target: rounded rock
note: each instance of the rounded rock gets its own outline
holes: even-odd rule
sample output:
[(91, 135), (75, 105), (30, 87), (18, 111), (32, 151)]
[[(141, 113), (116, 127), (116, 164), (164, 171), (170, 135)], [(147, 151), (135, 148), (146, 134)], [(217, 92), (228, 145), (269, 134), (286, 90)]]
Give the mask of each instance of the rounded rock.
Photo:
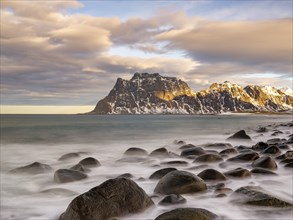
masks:
[(173, 211), (166, 212), (158, 216), (155, 220), (212, 220), (217, 218), (217, 215), (207, 210), (199, 208), (179, 208), (172, 210)]
[(207, 169), (205, 170), (204, 170), (198, 174), (199, 177), (206, 181), (224, 181), (228, 179), (220, 172), (216, 170), (212, 169)]
[(269, 156), (265, 155), (266, 156), (263, 156), (256, 160), (252, 163), (252, 167), (257, 167), (269, 169), (273, 170), (277, 169), (277, 165), (273, 158)]

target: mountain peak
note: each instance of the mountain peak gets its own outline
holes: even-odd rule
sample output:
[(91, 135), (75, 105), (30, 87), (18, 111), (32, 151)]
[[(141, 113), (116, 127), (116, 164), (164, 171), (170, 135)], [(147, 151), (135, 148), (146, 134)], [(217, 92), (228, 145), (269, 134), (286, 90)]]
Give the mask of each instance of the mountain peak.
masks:
[(175, 77), (167, 77), (163, 76), (158, 73), (135, 73), (129, 81), (118, 77), (116, 84), (107, 96), (98, 102), (95, 108), (91, 113), (94, 114), (212, 114), (224, 112), (278, 112), (292, 109), (293, 96), (287, 95), (280, 90), (278, 90), (273, 87), (247, 86), (244, 88), (236, 84), (233, 84), (228, 81), (221, 83), (214, 83), (207, 89), (196, 93), (191, 90), (187, 83)]

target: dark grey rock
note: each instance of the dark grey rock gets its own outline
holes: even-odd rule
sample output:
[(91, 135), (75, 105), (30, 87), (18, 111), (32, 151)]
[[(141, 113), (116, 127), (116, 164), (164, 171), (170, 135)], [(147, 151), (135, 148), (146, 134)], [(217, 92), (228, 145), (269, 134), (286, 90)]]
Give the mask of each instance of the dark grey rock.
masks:
[(186, 161), (180, 160), (176, 160), (174, 161), (170, 161), (159, 163), (162, 165), (167, 165), (170, 166), (168, 165), (177, 166), (187, 166), (189, 163)]
[(281, 154), (281, 150), (276, 146), (271, 146), (267, 148), (261, 153), (266, 154), (273, 155), (277, 155)]
[(69, 169), (82, 172), (89, 172), (90, 170), (82, 165), (81, 164), (77, 164), (75, 165)]
[(259, 157), (258, 153), (254, 152), (249, 152), (245, 153), (242, 153), (238, 155), (228, 159), (228, 161), (239, 162), (250, 162), (255, 160), (259, 158)]
[(185, 141), (181, 140), (174, 140), (174, 142), (172, 143), (180, 145), (182, 144), (186, 144)]
[(291, 163), (288, 163), (283, 167), (288, 168), (293, 168), (293, 162), (289, 162)]
[(57, 160), (61, 161), (68, 160), (73, 158), (77, 158), (81, 156), (77, 153), (68, 153), (63, 155)]
[(164, 194), (180, 194), (193, 193), (205, 191), (207, 187), (205, 183), (202, 179), (195, 175), (189, 172), (176, 170), (178, 171), (174, 171), (170, 172), (161, 178), (161, 179), (156, 186), (154, 191), (155, 193)]
[(159, 205), (163, 205), (164, 206), (168, 205), (181, 204), (186, 203), (186, 199), (180, 195), (172, 194), (165, 196), (159, 203)]
[(247, 140), (251, 140), (251, 139), (246, 133), (244, 130), (241, 130), (237, 132), (231, 136), (227, 138), (227, 140), (240, 139)]
[(278, 144), (282, 142), (283, 141), (279, 138), (275, 138), (267, 140), (267, 144)]
[(278, 207), (293, 207), (293, 205), (288, 202), (284, 201), (281, 200), (265, 192), (262, 188), (253, 186), (247, 186), (237, 189), (234, 193), (239, 196), (238, 197), (237, 202), (238, 202), (250, 205), (259, 206)]
[(190, 156), (196, 156), (200, 155), (205, 154), (205, 151), (200, 147), (194, 147), (186, 149), (181, 152), (181, 156), (185, 157)]
[(128, 155), (129, 156), (133, 155), (138, 156), (147, 156), (148, 154), (149, 153), (145, 150), (140, 148), (132, 147), (128, 149), (124, 152), (124, 155)]
[(16, 168), (8, 172), (11, 174), (29, 174), (34, 175), (48, 172), (52, 170), (51, 166), (37, 162), (35, 162), (26, 166)]
[(250, 171), (250, 172), (254, 174), (261, 175), (277, 175), (277, 174), (269, 170), (262, 168), (256, 167), (254, 168)]
[(117, 161), (117, 162), (124, 163), (140, 163), (148, 161), (148, 159), (144, 157), (137, 157), (131, 156), (133, 157), (128, 157), (122, 158), (118, 160)]
[(223, 161), (223, 159), (220, 155), (214, 154), (203, 154), (205, 155), (201, 155), (196, 158), (193, 162), (206, 163), (211, 163), (216, 162)]
[(268, 131), (269, 130), (265, 127), (259, 127), (257, 131), (255, 132), (260, 133), (264, 133)]
[(241, 168), (236, 168), (236, 169), (225, 172), (224, 175), (231, 178), (247, 178), (251, 177), (251, 174), (249, 170)]
[(175, 168), (164, 168), (159, 170), (158, 170), (152, 174), (149, 178), (150, 179), (160, 179), (168, 173), (172, 171), (178, 170)]
[(133, 178), (133, 175), (129, 173), (125, 173), (120, 175), (116, 178)]
[(46, 196), (73, 196), (77, 195), (79, 193), (63, 188), (52, 188), (44, 190), (43, 190), (39, 193), (44, 194), (46, 194)]
[(273, 158), (271, 156), (265, 155), (261, 157), (256, 160), (252, 163), (252, 167), (257, 167), (264, 168), (268, 169), (273, 170), (277, 169), (277, 165)]
[(98, 160), (92, 157), (88, 157), (86, 158), (85, 158), (78, 163), (79, 164), (85, 167), (86, 168), (97, 167), (101, 166), (101, 165)]
[(229, 148), (225, 149), (219, 152), (221, 153), (218, 154), (222, 155), (225, 155), (236, 154), (239, 152), (234, 148)]
[(85, 173), (78, 171), (67, 169), (60, 169), (56, 171), (54, 175), (54, 181), (57, 183), (64, 183), (76, 181), (81, 180), (87, 178), (87, 175)]
[(117, 178), (108, 180), (98, 186), (93, 188), (87, 192), (78, 196), (72, 200), (65, 212), (60, 216), (59, 220), (103, 220), (108, 219), (112, 217), (120, 217), (128, 214), (140, 212), (153, 205), (153, 202), (145, 192), (133, 181), (127, 178)]
[(210, 143), (208, 144), (204, 144), (203, 147), (206, 148), (230, 148), (233, 146), (229, 143)]
[(269, 145), (267, 143), (263, 142), (259, 142), (253, 146), (252, 147), (253, 150), (262, 151), (269, 147)]
[(204, 170), (197, 175), (205, 181), (224, 181), (228, 179), (220, 172), (216, 170), (212, 169), (208, 169)]
[(159, 157), (169, 157), (169, 153), (166, 148), (159, 148), (155, 150), (150, 153), (150, 156)]
[(182, 150), (189, 149), (197, 146), (194, 145), (192, 144), (186, 144), (184, 145), (179, 148), (180, 149)]
[(198, 208), (178, 208), (171, 211), (166, 212), (158, 216), (155, 220), (212, 220), (217, 218), (217, 215), (207, 210)]

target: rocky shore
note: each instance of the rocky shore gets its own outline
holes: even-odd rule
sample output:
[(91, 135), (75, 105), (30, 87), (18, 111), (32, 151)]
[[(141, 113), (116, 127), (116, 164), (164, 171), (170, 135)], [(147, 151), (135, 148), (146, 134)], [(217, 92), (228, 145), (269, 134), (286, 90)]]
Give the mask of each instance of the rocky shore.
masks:
[[(163, 146), (150, 152), (146, 149), (135, 147), (128, 148), (120, 158), (112, 162), (118, 165), (127, 163), (134, 167), (138, 164), (148, 167), (156, 168), (156, 171), (149, 175), (136, 176), (126, 171), (118, 176), (109, 178), (104, 182), (75, 197), (64, 212), (59, 214), (59, 220), (89, 220), (126, 219), (130, 216), (141, 215), (145, 212), (150, 212), (155, 209), (159, 209), (159, 213), (155, 220), (184, 220), (199, 219), (203, 220), (222, 219), (231, 219), (216, 210), (202, 208), (201, 199), (214, 199), (229, 198), (229, 202), (238, 207), (254, 207), (258, 212), (268, 209), (272, 212), (291, 212), (293, 207), (293, 201), (272, 194), (265, 184), (261, 185), (253, 183), (253, 178), (268, 177), (267, 182), (271, 177), (282, 178), (279, 169), (293, 171), (293, 123), (290, 122), (255, 128), (254, 136), (263, 137), (262, 141), (254, 142), (252, 137), (244, 129), (227, 136), (226, 142), (218, 143), (209, 142), (205, 144), (187, 143), (183, 140), (173, 141), (178, 151), (174, 152)], [(41, 193), (75, 194), (66, 188), (66, 183), (79, 181), (83, 185), (83, 180), (91, 178), (91, 170), (100, 169), (103, 165), (98, 158), (91, 157), (88, 152), (69, 152), (58, 159), (61, 165), (69, 161), (79, 161), (72, 167), (61, 167), (53, 172), (52, 180), (61, 187), (47, 190)], [(53, 168), (48, 164), (34, 162), (31, 164), (16, 168), (8, 172), (12, 175), (22, 174), (27, 175), (36, 175), (42, 173), (52, 173)], [(151, 193), (146, 191), (143, 186), (145, 182), (151, 182), (154, 186)], [(196, 200), (199, 206), (193, 207), (189, 206), (189, 200)], [(231, 186), (237, 184), (236, 188)], [(246, 181), (251, 178), (250, 182)]]

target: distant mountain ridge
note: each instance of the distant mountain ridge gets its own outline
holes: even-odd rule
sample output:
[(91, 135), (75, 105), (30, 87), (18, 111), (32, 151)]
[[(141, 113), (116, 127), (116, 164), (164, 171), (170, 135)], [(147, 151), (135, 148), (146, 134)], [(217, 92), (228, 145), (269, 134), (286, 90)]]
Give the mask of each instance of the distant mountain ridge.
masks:
[(195, 92), (189, 87), (187, 83), (175, 77), (164, 77), (157, 73), (152, 74), (146, 73), (135, 73), (133, 77), (129, 80), (118, 78), (113, 88), (107, 96), (98, 102), (94, 110), (88, 114), (215, 114), (229, 112), (282, 112), (292, 110), (293, 100), (293, 96), (288, 89), (284, 91), (269, 86), (263, 87), (255, 85), (250, 85), (243, 88), (236, 84), (232, 84), (227, 81), (223, 83), (214, 83), (207, 89)]

